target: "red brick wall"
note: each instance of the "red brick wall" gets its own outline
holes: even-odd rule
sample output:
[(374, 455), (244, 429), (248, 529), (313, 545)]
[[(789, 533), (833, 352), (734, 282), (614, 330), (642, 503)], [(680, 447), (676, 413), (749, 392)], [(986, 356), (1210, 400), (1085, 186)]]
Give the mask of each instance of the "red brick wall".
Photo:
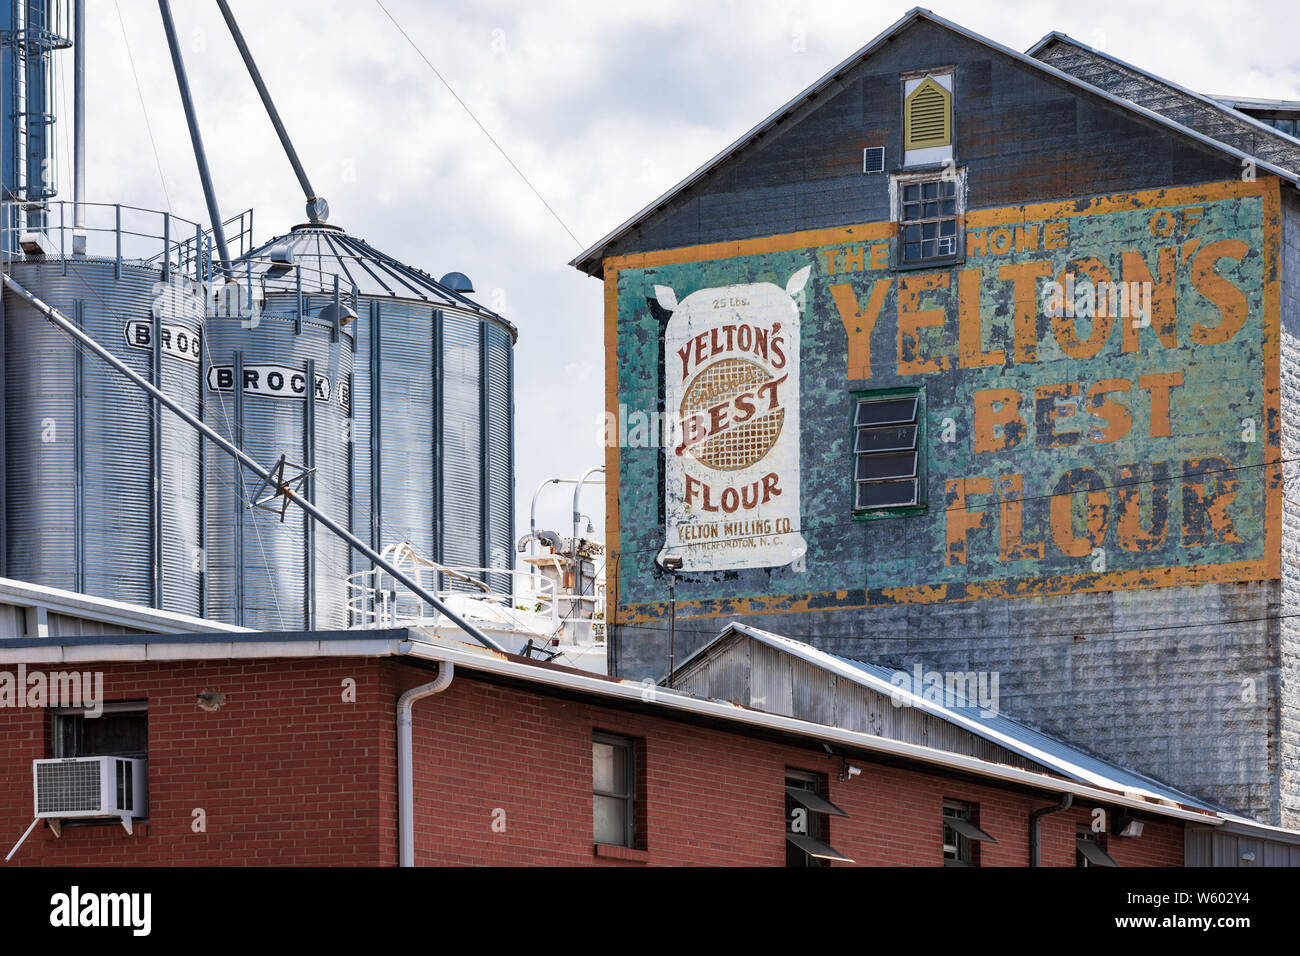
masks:
[[(838, 781), (840, 763), (820, 750), (769, 743), (655, 716), (633, 714), (484, 682), (462, 668), (447, 691), (415, 705), (416, 856), (420, 864), (784, 864), (784, 769), (791, 767), (826, 775), (830, 799), (851, 815), (829, 820), (829, 843), (862, 865), (937, 865), (941, 863), (941, 803), (945, 797), (977, 803), (979, 825), (1001, 841), (981, 848), (981, 865), (1026, 865), (1028, 812), (1055, 801), (857, 760), (864, 773), (848, 782)], [(392, 865), (397, 863), (395, 701), (400, 691), (433, 678), (432, 671), (367, 658), (288, 661), (79, 665), (78, 670), (103, 670), (106, 700), (148, 699), (150, 821), (129, 837), (119, 826), (65, 827), (59, 840), (43, 825), (34, 830), (13, 864), (199, 864)], [(592, 838), (591, 735), (594, 728), (642, 740), (644, 849), (627, 860), (595, 855)], [(0, 709), (0, 834), (9, 848), (32, 820), (31, 759), (51, 755), (44, 712)], [(1108, 838), (1108, 850), (1122, 865), (1182, 864), (1182, 826), (1149, 819), (1141, 839)], [(1090, 820), (1086, 806), (1043, 820), (1043, 863), (1074, 865), (1074, 824)], [(215, 714), (199, 710), (193, 696), (206, 688), (226, 693), (226, 703)], [(192, 832), (193, 809), (206, 810), (207, 833)], [(356, 680), (356, 703), (342, 701), (342, 681)]]
[[(66, 826), (60, 839), (42, 824), (35, 829), (10, 865), (373, 864), (396, 862), (393, 767), (394, 733), (388, 673), (373, 659), (78, 665), (77, 671), (103, 670), (105, 700), (148, 700), (150, 821), (130, 836), (119, 826)], [(25, 709), (0, 711), (0, 829), (6, 852), (33, 820), (31, 759), (51, 756), (46, 714)], [(198, 709), (194, 695), (208, 688), (227, 694), (221, 710), (210, 713)], [(357, 703), (342, 702), (343, 678), (357, 681)], [(206, 811), (206, 833), (192, 832), (194, 809)]]
[[(646, 813), (649, 823), (644, 861), (655, 864), (784, 865), (784, 777), (787, 766), (826, 775), (830, 799), (851, 816), (829, 820), (829, 843), (859, 863), (873, 865), (940, 865), (942, 861), (941, 801), (950, 797), (979, 805), (979, 825), (1000, 841), (982, 846), (981, 866), (1028, 864), (1028, 812), (1057, 801), (855, 760), (864, 773), (845, 783), (838, 779), (841, 764), (821, 751), (768, 743), (683, 723), (552, 698), (466, 678), (462, 670), (448, 690), (415, 706), (417, 861), (421, 864), (542, 864), (627, 863), (594, 856), (592, 839), (591, 732), (601, 730), (644, 740)], [(1149, 819), (1141, 839), (1108, 838), (1108, 851), (1123, 865), (1182, 865), (1184, 828), (1177, 823)], [(1043, 818), (1042, 864), (1074, 866), (1075, 824), (1090, 822), (1090, 807), (1079, 807)], [(492, 831), (496, 809), (505, 810), (505, 832)]]

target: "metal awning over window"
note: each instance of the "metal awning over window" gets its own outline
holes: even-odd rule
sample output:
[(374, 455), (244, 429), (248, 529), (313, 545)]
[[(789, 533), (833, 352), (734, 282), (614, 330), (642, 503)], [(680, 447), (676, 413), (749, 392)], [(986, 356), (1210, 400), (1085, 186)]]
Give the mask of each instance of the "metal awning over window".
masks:
[(1076, 843), (1077, 850), (1088, 860), (1091, 865), (1110, 867), (1118, 867), (1119, 865), (1097, 842), (1082, 838), (1077, 838)]
[(794, 786), (786, 786), (786, 793), (788, 797), (811, 812), (829, 815), (848, 817), (847, 813), (814, 791)]
[(998, 840), (968, 820), (955, 816), (945, 814), (943, 821), (945, 825), (968, 839), (980, 841), (986, 841), (997, 844)]
[(843, 855), (829, 846), (808, 835), (786, 832), (787, 841), (809, 855), (817, 859), (838, 862), (852, 863), (856, 861)]

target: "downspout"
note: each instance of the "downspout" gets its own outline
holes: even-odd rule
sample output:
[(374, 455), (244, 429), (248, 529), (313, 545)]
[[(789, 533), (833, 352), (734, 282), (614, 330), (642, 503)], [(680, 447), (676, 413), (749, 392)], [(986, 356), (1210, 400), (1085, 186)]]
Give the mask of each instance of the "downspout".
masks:
[(1045, 807), (1030, 813), (1029, 839), (1030, 867), (1040, 867), (1041, 847), (1040, 821), (1045, 816), (1061, 812), (1071, 807), (1073, 802), (1073, 794), (1064, 794), (1059, 805)]
[(398, 698), (396, 719), (398, 756), (399, 847), (399, 867), (414, 867), (412, 719), (413, 706), (419, 700), (442, 692), (451, 685), (454, 675), (454, 663), (442, 661), (438, 666), (438, 677), (433, 681), (407, 690)]

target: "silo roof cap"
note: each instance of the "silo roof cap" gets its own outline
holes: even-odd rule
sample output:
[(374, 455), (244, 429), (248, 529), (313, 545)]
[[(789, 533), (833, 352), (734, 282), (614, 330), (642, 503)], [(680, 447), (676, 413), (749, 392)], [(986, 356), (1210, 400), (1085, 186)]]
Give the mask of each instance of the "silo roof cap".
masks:
[[(436, 307), (448, 307), (493, 318), (516, 330), (507, 319), (444, 284), (425, 271), (406, 264), (379, 250), (363, 240), (349, 235), (340, 226), (318, 222), (295, 225), (289, 233), (271, 239), (242, 256), (239, 263), (250, 260), (253, 274), (262, 278), (269, 291), (293, 291), (296, 287), (295, 269), (301, 273), (303, 288), (313, 294), (332, 293), (334, 275), (338, 276), (341, 293), (350, 294), (354, 287), (360, 296), (386, 297), (427, 302)], [(273, 261), (273, 249), (281, 262), (286, 248), (292, 251), (293, 269), (285, 271)]]

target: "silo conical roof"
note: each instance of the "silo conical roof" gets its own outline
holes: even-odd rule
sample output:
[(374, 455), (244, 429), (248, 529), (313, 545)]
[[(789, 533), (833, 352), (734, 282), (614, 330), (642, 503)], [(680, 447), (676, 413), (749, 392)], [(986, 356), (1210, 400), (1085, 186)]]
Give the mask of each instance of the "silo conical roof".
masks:
[(246, 253), (240, 260), (251, 260), (253, 275), (262, 279), (271, 291), (293, 291), (297, 282), (293, 269), (276, 268), (276, 254), (287, 248), (292, 251), (293, 267), (301, 271), (304, 291), (332, 293), (334, 275), (339, 276), (341, 292), (350, 293), (354, 286), (360, 296), (379, 298), (387, 297), (428, 302), (436, 307), (449, 307), (493, 318), (505, 324), (515, 335), (515, 328), (507, 319), (443, 284), (424, 271), (404, 263), (332, 224), (315, 222), (296, 225), (289, 233), (272, 239)]

